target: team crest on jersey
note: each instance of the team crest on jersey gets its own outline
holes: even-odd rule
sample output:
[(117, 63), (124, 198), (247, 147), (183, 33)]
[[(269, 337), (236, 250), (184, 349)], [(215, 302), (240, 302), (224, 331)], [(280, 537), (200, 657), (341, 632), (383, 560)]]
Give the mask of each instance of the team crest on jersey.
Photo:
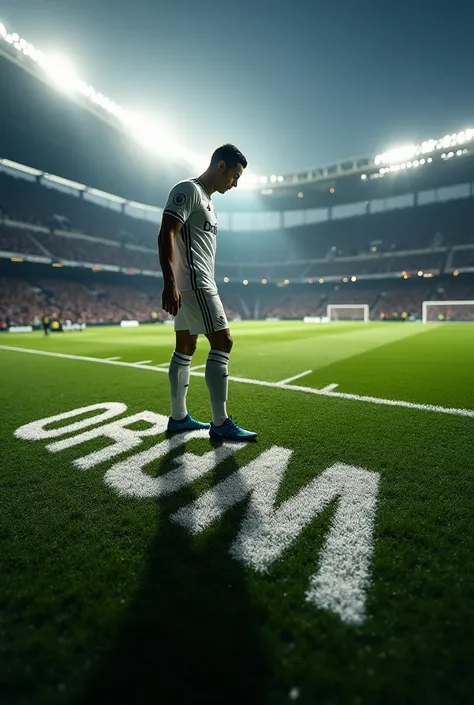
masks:
[(173, 203), (178, 206), (182, 206), (185, 204), (186, 200), (186, 195), (182, 193), (179, 193), (175, 195), (173, 199)]

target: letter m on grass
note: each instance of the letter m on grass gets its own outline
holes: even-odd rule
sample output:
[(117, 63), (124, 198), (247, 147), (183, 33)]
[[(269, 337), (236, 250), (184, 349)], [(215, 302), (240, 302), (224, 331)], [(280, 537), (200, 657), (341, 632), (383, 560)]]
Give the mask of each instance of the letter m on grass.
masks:
[(172, 519), (193, 533), (200, 532), (217, 520), (229, 509), (250, 495), (247, 511), (235, 540), (230, 547), (230, 554), (236, 559), (260, 572), (266, 572), (296, 540), (304, 527), (325, 510), (331, 502), (336, 501), (337, 507), (323, 548), (320, 554), (316, 572), (311, 576), (306, 599), (317, 607), (331, 611), (348, 624), (359, 624), (364, 621), (366, 596), (370, 581), (374, 526), (379, 479), (379, 473), (340, 463), (331, 466), (300, 490), (297, 494), (276, 508), (275, 500), (281, 480), (288, 466), (293, 451), (274, 445), (245, 467), (241, 468), (195, 501), (172, 515)]

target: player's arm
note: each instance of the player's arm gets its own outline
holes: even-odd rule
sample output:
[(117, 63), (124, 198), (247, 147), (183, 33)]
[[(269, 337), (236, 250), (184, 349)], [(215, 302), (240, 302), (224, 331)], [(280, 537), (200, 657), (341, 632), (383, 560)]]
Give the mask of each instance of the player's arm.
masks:
[(164, 283), (162, 297), (162, 306), (165, 311), (171, 315), (176, 316), (181, 305), (181, 296), (177, 288), (173, 264), (174, 258), (174, 238), (180, 233), (183, 223), (175, 216), (168, 213), (164, 213), (158, 237), (158, 249), (160, 265), (162, 270)]
[(182, 181), (175, 185), (171, 191), (164, 209), (161, 227), (158, 238), (158, 245), (159, 257), (164, 279), (162, 302), (163, 309), (175, 317), (181, 305), (181, 296), (178, 290), (173, 264), (174, 260), (174, 238), (178, 236), (183, 226), (199, 203), (198, 193), (193, 181)]

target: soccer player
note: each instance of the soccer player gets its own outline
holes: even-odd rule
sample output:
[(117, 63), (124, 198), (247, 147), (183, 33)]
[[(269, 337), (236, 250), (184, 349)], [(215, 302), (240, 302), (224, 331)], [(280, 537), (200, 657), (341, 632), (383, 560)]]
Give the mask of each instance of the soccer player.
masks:
[(45, 313), (42, 317), (42, 325), (45, 337), (46, 337), (49, 333), (51, 321), (49, 317)]
[[(248, 161), (234, 145), (226, 144), (215, 150), (208, 168), (199, 178), (184, 180), (175, 185), (171, 191), (164, 211), (158, 239), (158, 248), (164, 283), (162, 298), (163, 309), (174, 317), (176, 342), (169, 366), (169, 377), (171, 396), (171, 414), (168, 424), (168, 432), (209, 428), (210, 438), (230, 440), (254, 440), (257, 435), (238, 426), (227, 414), (226, 406), (228, 391), (228, 364), (233, 343), (224, 309), (218, 293), (214, 275), (217, 227), (217, 217), (211, 198), (216, 191), (222, 194), (236, 187)], [(191, 361), (200, 334), (204, 334), (211, 343), (205, 370), (205, 379), (209, 392), (212, 410), (212, 423), (208, 424), (197, 421), (187, 412), (186, 399), (190, 378)]]

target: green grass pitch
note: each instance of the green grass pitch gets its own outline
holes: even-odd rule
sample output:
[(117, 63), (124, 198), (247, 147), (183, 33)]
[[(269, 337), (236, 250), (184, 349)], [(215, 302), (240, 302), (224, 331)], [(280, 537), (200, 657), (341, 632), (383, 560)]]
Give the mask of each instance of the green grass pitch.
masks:
[[(0, 700), (7, 705), (199, 703), (366, 705), (468, 704), (473, 693), (472, 646), (474, 624), (474, 325), (339, 323), (317, 326), (293, 322), (235, 324), (230, 371), (230, 380), (228, 410), (246, 428), (260, 432), (258, 441), (238, 448), (197, 476), (182, 482), (185, 452), (192, 470), (222, 452), (205, 437), (182, 440), (142, 470), (143, 486), (161, 487), (159, 478), (177, 477), (177, 490), (158, 496), (140, 496), (133, 478), (121, 494), (108, 479), (121, 466), (133, 475), (139, 454), (165, 443), (165, 434), (144, 436), (136, 447), (113, 455), (117, 441), (99, 436), (54, 452), (46, 446), (96, 428), (90, 412), (45, 426), (59, 435), (34, 441), (14, 432), (31, 422), (103, 402), (122, 402), (128, 409), (103, 424), (146, 410), (165, 417), (169, 412), (166, 365), (173, 347), (173, 330), (167, 326), (141, 326), (135, 329), (103, 328), (60, 334), (5, 334), (0, 337), (1, 385), (1, 467)], [(210, 409), (203, 372), (209, 344), (201, 338), (194, 360), (187, 407), (196, 418), (210, 421)], [(243, 494), (229, 509), (194, 533), (175, 519), (192, 510), (206, 513), (206, 500), (226, 503), (234, 479)], [(284, 534), (310, 506), (305, 487), (317, 504), (331, 467), (340, 468), (342, 487), (285, 542)], [(261, 464), (271, 452), (277, 480), (274, 500), (245, 484), (247, 468), (257, 468), (254, 482), (272, 483), (272, 469)], [(258, 527), (253, 563), (238, 557), (237, 536), (248, 535), (250, 516)], [(106, 448), (101, 461), (86, 469), (74, 461)], [(318, 600), (308, 598), (312, 580), (326, 572)], [(90, 427), (62, 434), (61, 426), (89, 418)], [(271, 546), (278, 554), (265, 571), (258, 568)], [(148, 430), (152, 425), (139, 420), (129, 430)], [(271, 529), (263, 536), (259, 522), (267, 518)]]

